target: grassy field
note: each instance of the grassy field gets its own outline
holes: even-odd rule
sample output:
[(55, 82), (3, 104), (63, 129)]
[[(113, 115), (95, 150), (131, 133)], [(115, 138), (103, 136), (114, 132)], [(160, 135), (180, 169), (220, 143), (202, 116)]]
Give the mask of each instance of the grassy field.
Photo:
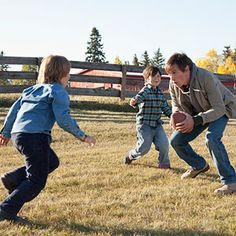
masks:
[[(80, 97), (80, 102), (73, 102), (72, 115), (78, 120), (80, 127), (88, 133), (97, 136), (97, 145), (91, 148), (55, 126), (53, 130), (53, 141), (52, 146), (60, 158), (61, 164), (59, 168), (49, 176), (46, 188), (38, 197), (24, 206), (19, 215), (27, 219), (24, 224), (10, 223), (6, 221), (0, 222), (0, 235), (137, 235), (179, 235), (204, 235), (209, 236), (236, 235), (236, 195), (226, 196), (217, 196), (213, 194), (214, 189), (221, 185), (216, 170), (205, 146), (204, 133), (192, 143), (195, 149), (205, 156), (211, 167), (210, 171), (194, 179), (184, 181), (180, 179), (181, 174), (187, 169), (187, 165), (177, 157), (171, 147), (170, 154), (173, 170), (161, 170), (156, 168), (157, 154), (153, 147), (147, 155), (129, 166), (123, 165), (123, 158), (127, 151), (134, 146), (136, 141), (135, 124), (135, 112), (128, 106), (127, 102), (121, 102), (117, 99), (93, 98)], [(0, 148), (0, 170), (1, 174), (23, 164), (23, 159), (9, 143), (8, 147)], [(236, 167), (236, 120), (230, 120), (223, 139), (234, 167)], [(11, 103), (15, 98), (11, 100), (2, 98), (0, 109), (0, 128)], [(7, 193), (1, 184), (0, 189), (0, 200), (4, 199)], [(166, 133), (170, 136), (171, 130), (168, 124), (168, 119), (164, 117)]]

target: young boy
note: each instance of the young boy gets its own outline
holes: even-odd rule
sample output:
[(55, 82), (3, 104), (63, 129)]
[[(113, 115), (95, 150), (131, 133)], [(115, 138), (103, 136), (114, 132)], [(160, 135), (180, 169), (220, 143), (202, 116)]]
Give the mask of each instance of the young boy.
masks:
[(93, 145), (95, 144), (95, 138), (87, 135), (81, 130), (75, 120), (70, 116), (69, 97), (65, 89), (69, 79), (70, 63), (65, 57), (59, 56), (49, 56), (43, 59), (40, 69), (37, 84), (24, 90), (21, 96), (11, 107), (5, 120), (4, 125), (0, 133), (0, 145), (6, 145), (11, 138), (14, 145), (17, 149), (25, 158), (25, 166), (18, 168), (15, 170), (7, 173), (1, 177), (3, 184), (10, 194), (0, 205), (0, 220), (16, 220), (19, 211), (25, 203), (35, 198), (41, 191), (45, 187), (48, 175), (59, 166), (59, 161), (57, 156), (50, 146), (51, 138), (51, 130), (56, 120), (61, 128), (70, 133), (83, 142)]
[(135, 148), (129, 151), (128, 155), (124, 159), (125, 164), (131, 164), (131, 162), (138, 159), (149, 151), (153, 142), (156, 150), (159, 151), (158, 162), (158, 167), (162, 169), (167, 169), (171, 168), (170, 166), (169, 153), (169, 142), (165, 132), (162, 126), (163, 122), (161, 118), (162, 113), (169, 117), (171, 116), (172, 112), (162, 92), (158, 86), (161, 81), (161, 73), (158, 67), (150, 65), (145, 68), (143, 72), (143, 76), (145, 81), (145, 86), (139, 92), (135, 97), (130, 100), (130, 105), (134, 107), (138, 104), (139, 110), (136, 116), (137, 143)]

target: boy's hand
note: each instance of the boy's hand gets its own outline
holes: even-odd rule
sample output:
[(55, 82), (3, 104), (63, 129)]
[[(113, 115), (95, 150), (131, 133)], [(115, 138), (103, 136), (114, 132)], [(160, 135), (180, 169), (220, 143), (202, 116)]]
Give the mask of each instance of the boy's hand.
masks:
[(84, 141), (85, 142), (89, 144), (90, 146), (94, 146), (96, 142), (95, 138), (93, 136), (89, 136), (87, 135)]
[(5, 138), (4, 136), (0, 134), (0, 145), (7, 145), (10, 140), (9, 138)]
[(137, 103), (137, 100), (135, 98), (131, 98), (130, 102), (130, 106), (135, 107)]

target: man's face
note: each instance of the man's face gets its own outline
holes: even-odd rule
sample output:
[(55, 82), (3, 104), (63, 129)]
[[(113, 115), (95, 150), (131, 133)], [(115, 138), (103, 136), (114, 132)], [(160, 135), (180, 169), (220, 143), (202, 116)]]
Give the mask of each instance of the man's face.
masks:
[(173, 82), (174, 84), (180, 88), (183, 86), (185, 86), (189, 84), (190, 78), (190, 73), (189, 66), (186, 66), (185, 70), (183, 71), (182, 72), (176, 64), (175, 64), (171, 66), (169, 70), (169, 74), (170, 78)]

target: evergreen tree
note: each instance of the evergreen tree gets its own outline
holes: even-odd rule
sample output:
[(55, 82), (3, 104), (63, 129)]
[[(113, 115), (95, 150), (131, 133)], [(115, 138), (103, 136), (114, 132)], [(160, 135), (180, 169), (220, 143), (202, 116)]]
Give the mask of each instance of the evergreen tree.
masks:
[(139, 62), (138, 58), (136, 54), (134, 54), (133, 61), (132, 60), (133, 65), (138, 66), (139, 66), (140, 63)]
[[(0, 78), (0, 85), (5, 85), (10, 84), (10, 80), (4, 78)], [(0, 64), (0, 71), (7, 71), (9, 69), (9, 65), (5, 64)], [(0, 53), (0, 57), (3, 57), (4, 56), (4, 52), (2, 50)]]
[(228, 57), (232, 57), (233, 56), (233, 52), (230, 46), (224, 46), (225, 50), (223, 50), (223, 57), (224, 63)]
[(158, 48), (158, 49), (155, 53), (154, 51), (154, 56), (152, 60), (151, 61), (152, 65), (156, 66), (160, 68), (164, 68), (165, 60), (163, 57), (162, 53), (160, 52), (160, 48)]
[[(7, 71), (9, 69), (9, 65), (5, 64), (0, 64), (0, 71)], [(4, 56), (4, 52), (2, 51), (1, 50), (0, 57), (3, 57)]]
[(142, 56), (142, 60), (140, 61), (140, 65), (145, 67), (151, 64), (151, 60), (150, 59), (147, 51), (144, 51), (143, 55)]
[(85, 53), (87, 56), (85, 60), (85, 61), (89, 62), (102, 63), (106, 63), (105, 53), (103, 51), (103, 45), (101, 42), (102, 38), (98, 31), (94, 26), (93, 28), (90, 37), (90, 41), (86, 43), (88, 44), (86, 53)]

